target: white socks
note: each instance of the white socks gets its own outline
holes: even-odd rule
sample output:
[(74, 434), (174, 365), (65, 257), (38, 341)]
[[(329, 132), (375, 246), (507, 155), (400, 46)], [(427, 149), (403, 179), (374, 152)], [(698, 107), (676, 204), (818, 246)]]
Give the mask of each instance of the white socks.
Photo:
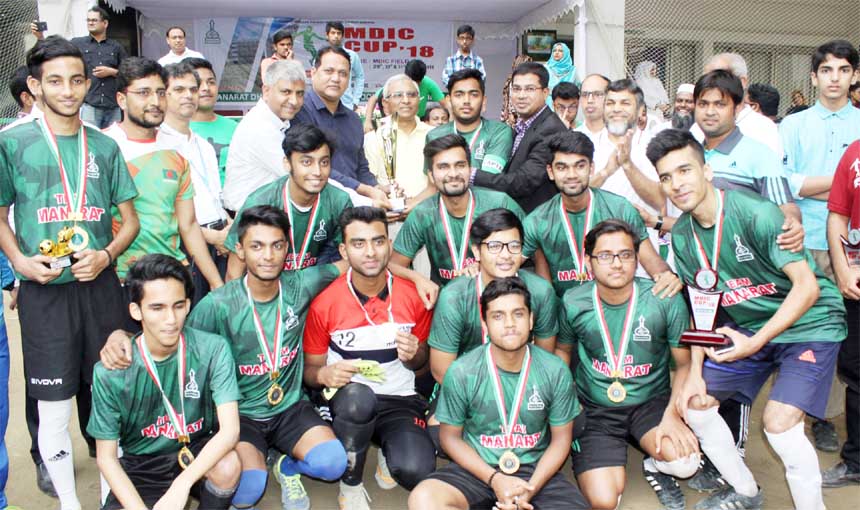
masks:
[(765, 434), (769, 442), (782, 461), (785, 467), (786, 478), (795, 506), (798, 510), (821, 510), (825, 508), (821, 488), (822, 478), (820, 473), (818, 457), (812, 445), (804, 433), (804, 423), (802, 421), (783, 433), (773, 434), (765, 430)]
[(736, 447), (732, 433), (728, 426), (718, 412), (717, 406), (704, 410), (688, 409), (687, 414), (688, 425), (698, 438), (703, 452), (707, 455), (723, 477), (739, 494), (749, 497), (755, 497), (759, 489), (751, 471), (745, 464)]
[(41, 456), (51, 478), (61, 504), (61, 510), (81, 510), (81, 505), (76, 494), (75, 477), (71, 438), (69, 432), (69, 424), (72, 412), (72, 399), (53, 402), (38, 400), (39, 421), (38, 434), (38, 445)]
[[(655, 469), (656, 470), (674, 477), (682, 479), (690, 478), (698, 471), (700, 462), (700, 455), (696, 452), (686, 457), (677, 459), (672, 461), (661, 461), (650, 458), (645, 461), (651, 460)], [(646, 464), (645, 470), (650, 470)]]

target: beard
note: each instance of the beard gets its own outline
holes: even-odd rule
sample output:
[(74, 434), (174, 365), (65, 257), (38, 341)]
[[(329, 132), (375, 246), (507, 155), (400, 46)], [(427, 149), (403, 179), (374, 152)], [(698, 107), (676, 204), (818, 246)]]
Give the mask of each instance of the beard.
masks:
[(678, 112), (674, 112), (672, 116), (671, 121), (672, 128), (688, 131), (694, 122), (694, 119), (692, 115), (685, 113)]
[(160, 120), (156, 121), (152, 121), (146, 120), (146, 113), (140, 116), (136, 115), (129, 110), (125, 112), (125, 113), (133, 123), (141, 127), (148, 129), (155, 128), (161, 125), (163, 121), (164, 116), (163, 112), (161, 115)]
[(635, 119), (634, 122), (612, 121), (606, 123), (606, 127), (609, 133), (615, 136), (624, 136), (628, 130), (633, 128), (635, 125)]

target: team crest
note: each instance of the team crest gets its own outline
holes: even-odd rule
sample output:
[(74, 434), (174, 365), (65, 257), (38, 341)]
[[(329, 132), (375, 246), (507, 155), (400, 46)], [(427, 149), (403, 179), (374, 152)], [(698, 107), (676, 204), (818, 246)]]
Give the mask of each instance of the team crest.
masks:
[(474, 157), (476, 159), (483, 159), (486, 153), (485, 142), (483, 139), (478, 145), (477, 149), (475, 150)]
[(750, 250), (745, 246), (742, 243), (739, 235), (735, 234), (734, 237), (735, 245), (735, 252), (736, 258), (738, 262), (745, 262), (753, 260), (754, 256)]
[(87, 168), (86, 166), (87, 177), (95, 179), (99, 178), (100, 172), (99, 167), (95, 160), (95, 155), (90, 151), (88, 159)]
[(199, 388), (196, 379), (196, 374), (195, 370), (191, 369), (188, 374), (189, 380), (186, 385), (184, 391), (184, 398), (199, 399), (200, 397)]
[(633, 340), (641, 342), (651, 342), (651, 334), (649, 330), (645, 325), (645, 318), (641, 314), (638, 320), (639, 324), (635, 329), (633, 333)]
[(327, 233), (325, 229), (325, 220), (320, 220), (319, 226), (315, 233), (313, 237), (314, 241), (321, 242), (327, 239)]
[(537, 411), (545, 409), (545, 405), (542, 399), (539, 394), (536, 386), (533, 386), (533, 391), (532, 395), (528, 397), (527, 409), (530, 411)]
[(299, 325), (299, 320), (293, 311), (292, 307), (288, 306), (286, 312), (286, 316), (284, 322), (284, 327), (286, 331), (293, 329)]

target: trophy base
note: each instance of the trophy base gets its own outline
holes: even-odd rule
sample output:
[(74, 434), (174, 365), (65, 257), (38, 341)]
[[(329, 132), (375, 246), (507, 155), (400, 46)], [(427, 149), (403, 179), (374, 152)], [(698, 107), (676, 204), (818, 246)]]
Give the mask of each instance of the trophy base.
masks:
[(701, 330), (688, 330), (683, 332), (680, 341), (681, 344), (693, 346), (713, 347), (720, 348), (733, 345), (730, 339), (724, 335), (713, 331)]
[(405, 202), (405, 198), (399, 197), (397, 198), (389, 198), (389, 203), (392, 205), (391, 212), (401, 213), (400, 212), (404, 211), (406, 206)]
[(65, 256), (54, 258), (49, 264), (50, 269), (59, 269), (71, 266), (71, 258), (70, 254)]

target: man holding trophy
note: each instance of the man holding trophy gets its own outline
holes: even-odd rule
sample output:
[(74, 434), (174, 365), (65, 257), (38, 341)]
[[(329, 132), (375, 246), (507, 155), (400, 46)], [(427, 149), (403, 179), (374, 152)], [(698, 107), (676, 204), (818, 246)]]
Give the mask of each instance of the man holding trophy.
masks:
[[(720, 401), (731, 397), (751, 404), (770, 375), (778, 369), (764, 412), (763, 425), (768, 442), (786, 466), (786, 479), (796, 508), (824, 509), (818, 458), (804, 431), (804, 415), (823, 416), (840, 345), (846, 334), (845, 310), (838, 290), (818, 269), (807, 250), (796, 253), (781, 249), (774, 241), (785, 220), (778, 206), (760, 197), (738, 191), (716, 189), (710, 182), (714, 174), (704, 162), (704, 150), (689, 132), (671, 129), (659, 133), (648, 145), (647, 156), (656, 167), (663, 192), (683, 212), (672, 231), (675, 259), (681, 278), (691, 286), (696, 329), (710, 329), (720, 305), (734, 324), (719, 327), (714, 333), (728, 337), (725, 341), (699, 334), (683, 334), (681, 342), (693, 345), (691, 367), (685, 384), (675, 400), (676, 408), (699, 439), (701, 448), (729, 484), (696, 505), (698, 510), (734, 507), (761, 508), (763, 499), (762, 491), (734, 445), (732, 433), (717, 411)], [(716, 291), (718, 298), (710, 299), (707, 291)]]

